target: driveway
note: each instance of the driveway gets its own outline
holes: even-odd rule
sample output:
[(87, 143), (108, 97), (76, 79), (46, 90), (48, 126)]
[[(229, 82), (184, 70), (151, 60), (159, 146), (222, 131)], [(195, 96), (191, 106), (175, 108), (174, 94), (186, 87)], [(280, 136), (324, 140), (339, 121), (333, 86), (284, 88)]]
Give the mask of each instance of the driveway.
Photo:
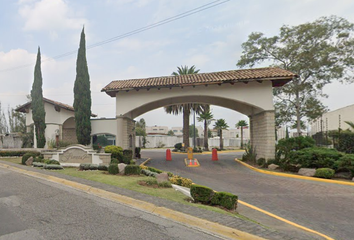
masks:
[(165, 161), (165, 151), (142, 150), (142, 155), (144, 158), (149, 157), (153, 159), (147, 165), (192, 179), (194, 183), (207, 186), (217, 191), (226, 191), (238, 195), (240, 200), (244, 201), (289, 220), (329, 236), (338, 240), (346, 240), (353, 239), (354, 233), (353, 223), (354, 221), (354, 187), (349, 186), (276, 176), (259, 173), (251, 170), (234, 161), (235, 157), (241, 157), (242, 153), (227, 153), (219, 154), (219, 161), (211, 161), (211, 154), (195, 155), (201, 166), (195, 168), (185, 167), (184, 162), (185, 154), (172, 154), (172, 161)]

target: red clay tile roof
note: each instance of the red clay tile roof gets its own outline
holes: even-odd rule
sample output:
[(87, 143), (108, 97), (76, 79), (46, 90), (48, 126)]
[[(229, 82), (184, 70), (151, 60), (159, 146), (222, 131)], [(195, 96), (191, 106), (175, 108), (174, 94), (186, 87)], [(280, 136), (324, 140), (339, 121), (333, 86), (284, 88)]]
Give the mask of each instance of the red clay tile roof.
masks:
[[(43, 100), (46, 102), (59, 107), (70, 111), (74, 111), (74, 108), (72, 106), (59, 102), (49, 99), (43, 97)], [(31, 103), (31, 101), (24, 104), (15, 109), (15, 111), (22, 112), (26, 112), (25, 109), (30, 107)], [(97, 117), (97, 115), (92, 113), (91, 116), (93, 117)]]
[(224, 71), (220, 72), (204, 73), (186, 75), (154, 77), (141, 79), (119, 80), (113, 81), (100, 91), (105, 92), (109, 95), (115, 96), (115, 92), (126, 90), (132, 90), (153, 88), (174, 87), (214, 84), (233, 83), (239, 82), (260, 81), (272, 81), (274, 87), (279, 87), (292, 80), (297, 75), (287, 70), (277, 68), (257, 68), (253, 69), (247, 69)]

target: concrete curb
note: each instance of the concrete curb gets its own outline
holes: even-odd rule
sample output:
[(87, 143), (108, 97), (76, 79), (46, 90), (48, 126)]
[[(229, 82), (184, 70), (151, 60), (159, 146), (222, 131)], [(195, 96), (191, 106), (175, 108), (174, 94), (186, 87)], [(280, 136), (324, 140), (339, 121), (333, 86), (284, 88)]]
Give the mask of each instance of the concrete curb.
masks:
[(106, 199), (120, 203), (133, 208), (159, 216), (177, 222), (186, 226), (191, 226), (200, 230), (232, 239), (243, 240), (263, 240), (265, 239), (248, 233), (212, 222), (203, 219), (179, 212), (163, 207), (159, 207), (153, 204), (135, 199), (125, 196), (89, 186), (57, 177), (22, 169), (1, 163), (0, 162), (0, 167), (29, 176), (68, 186), (74, 189)]
[(348, 182), (326, 179), (311, 177), (303, 176), (299, 175), (295, 175), (286, 173), (274, 172), (264, 170), (256, 168), (246, 163), (235, 158), (235, 161), (245, 166), (250, 169), (255, 171), (258, 172), (271, 175), (292, 178), (307, 180), (321, 182), (331, 183), (343, 185), (347, 185), (354, 186), (354, 182)]

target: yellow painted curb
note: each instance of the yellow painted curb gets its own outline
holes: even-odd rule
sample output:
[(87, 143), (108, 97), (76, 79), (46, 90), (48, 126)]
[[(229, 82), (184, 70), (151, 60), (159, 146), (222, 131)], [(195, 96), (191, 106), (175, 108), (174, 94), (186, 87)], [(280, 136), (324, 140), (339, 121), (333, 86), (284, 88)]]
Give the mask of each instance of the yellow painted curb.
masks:
[(252, 205), (247, 203), (240, 200), (238, 200), (238, 203), (246, 206), (253, 209), (263, 213), (267, 215), (277, 219), (295, 227), (299, 228), (306, 231), (320, 236), (328, 240), (336, 240), (332, 238), (319, 232), (313, 230), (305, 227), (301, 225), (295, 223), (280, 217), (276, 215), (264, 210)]
[(0, 167), (6, 168), (19, 173), (57, 183), (68, 186), (73, 188), (102, 198), (121, 203), (122, 204), (137, 209), (178, 222), (186, 226), (192, 226), (196, 228), (232, 239), (243, 240), (265, 240), (265, 239), (248, 233), (212, 222), (203, 219), (162, 207), (159, 207), (153, 204), (114, 193), (75, 182), (44, 174), (30, 171), (0, 163)]
[(148, 158), (148, 159), (144, 161), (144, 162), (139, 165), (140, 167), (145, 166), (145, 164), (149, 162), (151, 159), (152, 158)]
[(307, 180), (321, 182), (331, 183), (343, 185), (347, 185), (354, 186), (354, 182), (347, 182), (320, 178), (311, 177), (296, 175), (284, 173), (277, 172), (273, 172), (260, 169), (254, 167), (246, 163), (235, 158), (235, 161), (247, 167), (248, 168), (261, 173), (272, 175), (285, 177), (292, 178)]
[(199, 167), (200, 165), (197, 159), (194, 159), (194, 162), (198, 164), (194, 165), (196, 164), (190, 165), (189, 164), (189, 159), (188, 161), (185, 157), (184, 162), (185, 160), (185, 165), (188, 167)]
[[(244, 152), (244, 150), (226, 150), (222, 151), (218, 151), (218, 153), (234, 152)], [(197, 155), (208, 154), (212, 154), (212, 152), (210, 151), (206, 151), (208, 152), (197, 153), (193, 153), (193, 155)], [(187, 152), (173, 152), (171, 151), (172, 154), (187, 154)]]

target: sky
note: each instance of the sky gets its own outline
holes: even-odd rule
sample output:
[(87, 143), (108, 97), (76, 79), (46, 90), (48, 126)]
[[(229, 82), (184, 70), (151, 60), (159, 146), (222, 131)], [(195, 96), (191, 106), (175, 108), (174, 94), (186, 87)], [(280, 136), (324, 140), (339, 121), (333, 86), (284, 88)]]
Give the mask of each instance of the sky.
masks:
[[(85, 27), (88, 66), (91, 84), (92, 112), (99, 116), (108, 118), (115, 117), (115, 100), (100, 90), (113, 80), (165, 76), (169, 75), (181, 65), (194, 66), (202, 72), (213, 72), (237, 69), (236, 64), (242, 53), (241, 45), (252, 32), (261, 32), (270, 37), (278, 34), (281, 26), (286, 25), (293, 26), (313, 21), (323, 16), (338, 15), (354, 23), (354, 0), (348, 0), (270, 0), (218, 0), (103, 0), (99, 1), (85, 0), (0, 0), (0, 101), (3, 107), (13, 108), (27, 102), (26, 96), (30, 93), (34, 77), (34, 68), (38, 46), (41, 50), (42, 59), (43, 93), (44, 97), (67, 104), (73, 105), (73, 89), (76, 73), (76, 62), (81, 30)], [(354, 84), (333, 83), (324, 87), (324, 92), (330, 96), (322, 101), (331, 111), (354, 103)], [(142, 115), (135, 119), (144, 118), (148, 126), (182, 126), (182, 116), (167, 115), (161, 107)], [(222, 107), (212, 106), (212, 111), (215, 119), (223, 118), (232, 129), (239, 120), (248, 120), (247, 116)], [(189, 11), (215, 1), (213, 7), (130, 36), (123, 37), (125, 34)], [(90, 46), (116, 37), (114, 41), (91, 48)]]

